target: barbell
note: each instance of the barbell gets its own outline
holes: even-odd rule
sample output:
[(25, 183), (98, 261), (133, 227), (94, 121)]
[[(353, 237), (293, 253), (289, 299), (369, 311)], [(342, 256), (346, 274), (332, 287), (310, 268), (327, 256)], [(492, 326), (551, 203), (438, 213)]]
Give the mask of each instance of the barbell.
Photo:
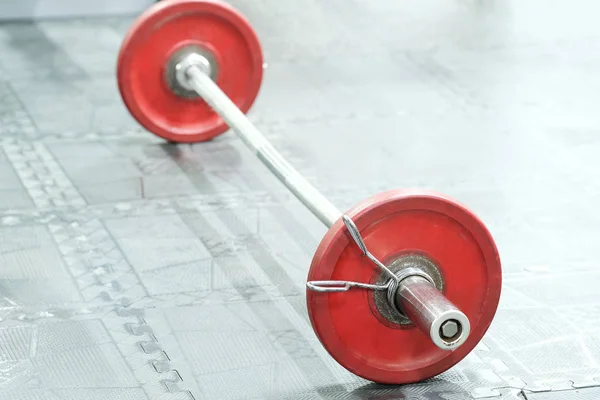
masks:
[(171, 0), (155, 3), (138, 17), (127, 33), (118, 56), (117, 77), (119, 90), (129, 112), (147, 130), (171, 142), (190, 143), (207, 141), (231, 129), (262, 162), (328, 229), (313, 255), (306, 282), (306, 301), (309, 320), (322, 346), (343, 367), (362, 378), (380, 383), (397, 384), (419, 382), (448, 370), (469, 354), (485, 335), (496, 313), (501, 292), (502, 276), (499, 254), (491, 233), (477, 216), (457, 200), (430, 190), (405, 189), (391, 190), (370, 197), (342, 213), (283, 158), (246, 116), (258, 95), (263, 76), (264, 60), (258, 37), (248, 21), (233, 6), (214, 0)]

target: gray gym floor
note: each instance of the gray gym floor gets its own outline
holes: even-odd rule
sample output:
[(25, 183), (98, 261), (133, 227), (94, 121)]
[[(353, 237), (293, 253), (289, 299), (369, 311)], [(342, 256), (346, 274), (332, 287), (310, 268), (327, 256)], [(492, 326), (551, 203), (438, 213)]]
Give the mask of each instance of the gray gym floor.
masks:
[(497, 239), (504, 267), (503, 295), (496, 319), (480, 346), (453, 369), (425, 383), (400, 387), (374, 385), (350, 374), (327, 355), (313, 333), (306, 316), (304, 285), (311, 256), (325, 230), (267, 171), (230, 132), (206, 144), (171, 146), (143, 131), (127, 113), (115, 88), (115, 57), (131, 18), (5, 24), (0, 26), (0, 398), (5, 400), (354, 399), (460, 399), (485, 398), (547, 400), (599, 399), (600, 395), (600, 274), (598, 256), (600, 245), (600, 30), (597, 1), (364, 0), (236, 0), (234, 4), (248, 17), (261, 37), (268, 63), (264, 85), (250, 117), (301, 172), (342, 209), (382, 190), (406, 187), (431, 188), (455, 197), (479, 214)]

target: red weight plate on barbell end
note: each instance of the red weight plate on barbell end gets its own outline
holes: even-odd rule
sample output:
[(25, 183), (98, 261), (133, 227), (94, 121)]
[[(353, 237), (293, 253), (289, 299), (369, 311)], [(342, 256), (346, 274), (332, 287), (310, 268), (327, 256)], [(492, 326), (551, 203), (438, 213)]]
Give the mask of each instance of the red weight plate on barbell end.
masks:
[(245, 113), (249, 110), (258, 94), (263, 74), (263, 54), (258, 38), (247, 20), (232, 7), (219, 1), (203, 0), (170, 0), (157, 3), (147, 9), (135, 22), (124, 39), (118, 58), (117, 68), (118, 86), (125, 105), (133, 116), (144, 128), (161, 137), (174, 142), (197, 142), (210, 140), (228, 130), (226, 123), (200, 97), (192, 98), (177, 95), (170, 88), (166, 78), (167, 63), (176, 52), (186, 46), (196, 46), (210, 53), (218, 67), (217, 84), (226, 95)]
[[(444, 295), (470, 319), (471, 334), (463, 345), (452, 351), (443, 350), (434, 345), (429, 338), (414, 326), (403, 326), (383, 323), (382, 318), (371, 301), (374, 291), (355, 288), (345, 292), (329, 293), (315, 292), (307, 288), (307, 305), (311, 324), (322, 345), (335, 360), (354, 374), (371, 381), (387, 384), (401, 384), (419, 382), (444, 372), (466, 357), (486, 333), (496, 312), (501, 291), (502, 275), (499, 254), (492, 236), (480, 219), (455, 200), (434, 192), (419, 190), (394, 190), (375, 195), (352, 208), (347, 214), (354, 221), (371, 253), (385, 264), (404, 254), (417, 253), (435, 261), (444, 279)], [(374, 264), (364, 257), (340, 218), (325, 235), (314, 256), (307, 280), (343, 280), (374, 283), (380, 272)]]

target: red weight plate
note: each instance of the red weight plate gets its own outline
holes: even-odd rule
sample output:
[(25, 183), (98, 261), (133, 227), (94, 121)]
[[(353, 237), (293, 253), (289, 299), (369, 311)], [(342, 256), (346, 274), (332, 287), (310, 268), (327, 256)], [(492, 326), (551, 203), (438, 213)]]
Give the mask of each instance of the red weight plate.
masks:
[[(452, 351), (441, 350), (415, 327), (381, 323), (382, 317), (369, 301), (372, 290), (352, 289), (346, 292), (324, 293), (307, 290), (307, 306), (312, 325), (320, 341), (333, 358), (352, 373), (371, 381), (387, 384), (400, 384), (418, 382), (440, 374), (462, 360), (479, 342), (489, 327), (496, 312), (501, 290), (502, 277), (499, 255), (492, 236), (482, 222), (466, 208), (454, 200), (434, 192), (407, 190), (395, 190), (379, 194), (360, 203), (348, 212), (359, 230), (369, 250), (385, 264), (403, 254), (418, 253), (435, 261), (445, 281), (444, 295), (470, 318), (471, 334), (463, 345)], [(317, 249), (308, 274), (308, 280), (344, 280), (373, 283), (380, 272), (359, 250), (340, 218), (328, 231)]]
[(217, 84), (230, 99), (245, 113), (249, 110), (258, 94), (263, 74), (263, 55), (257, 36), (246, 19), (230, 6), (222, 2), (207, 0), (170, 0), (156, 3), (145, 11), (135, 22), (126, 36), (118, 56), (117, 73), (119, 90), (126, 106), (137, 121), (144, 127), (158, 136), (174, 142), (190, 142), (207, 141), (225, 132), (229, 126), (200, 98), (187, 98), (176, 95), (170, 89), (165, 76), (165, 71), (170, 57), (184, 46), (195, 45), (212, 54), (218, 66)]

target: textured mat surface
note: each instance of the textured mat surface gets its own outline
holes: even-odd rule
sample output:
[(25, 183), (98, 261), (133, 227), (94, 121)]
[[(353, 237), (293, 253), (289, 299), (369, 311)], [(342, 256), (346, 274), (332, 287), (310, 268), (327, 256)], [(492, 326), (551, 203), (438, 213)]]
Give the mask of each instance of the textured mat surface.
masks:
[(600, 381), (600, 301), (597, 250), (600, 245), (600, 158), (600, 45), (596, 2), (484, 1), (242, 0), (233, 3), (249, 18), (261, 37), (269, 65), (261, 95), (250, 117), (294, 165), (343, 210), (377, 191), (401, 187), (423, 187), (445, 192), (471, 207), (489, 226), (498, 243), (504, 266), (505, 284), (498, 316), (480, 346), (460, 364), (429, 382), (401, 387), (381, 387), (357, 378), (336, 364), (320, 346), (307, 320), (303, 288), (312, 254), (325, 230), (230, 133), (203, 145), (170, 146), (142, 131), (125, 110), (115, 88), (115, 57), (130, 20), (63, 21), (0, 25), (0, 398), (8, 400), (353, 399), (598, 399)]

